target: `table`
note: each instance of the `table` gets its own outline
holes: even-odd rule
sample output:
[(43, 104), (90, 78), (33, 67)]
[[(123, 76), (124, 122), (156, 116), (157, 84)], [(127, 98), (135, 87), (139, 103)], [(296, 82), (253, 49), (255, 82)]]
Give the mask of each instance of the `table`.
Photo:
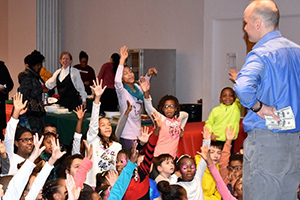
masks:
[[(73, 113), (67, 114), (63, 114), (47, 113), (45, 117), (45, 124), (50, 123), (56, 125), (59, 136), (60, 142), (65, 145), (71, 145), (73, 140), (73, 137), (77, 122), (77, 118), (76, 114), (72, 112)], [(82, 128), (82, 133), (86, 132), (88, 128), (90, 122), (91, 121), (87, 119), (90, 118), (91, 114), (90, 113), (86, 113), (83, 121)], [(117, 125), (117, 122), (113, 120), (111, 123), (113, 130), (114, 131)], [(142, 122), (142, 126), (151, 126), (152, 124), (153, 123)]]
[[(49, 123), (53, 124), (57, 127), (57, 131), (59, 135), (59, 139), (61, 143), (68, 146), (72, 144), (74, 134), (77, 122), (77, 118), (76, 114), (72, 112), (73, 113), (67, 114), (61, 114), (47, 113), (45, 117), (45, 124)], [(91, 114), (90, 113), (86, 113), (82, 125), (82, 133), (84, 133), (87, 129), (90, 121), (86, 119), (89, 118)]]

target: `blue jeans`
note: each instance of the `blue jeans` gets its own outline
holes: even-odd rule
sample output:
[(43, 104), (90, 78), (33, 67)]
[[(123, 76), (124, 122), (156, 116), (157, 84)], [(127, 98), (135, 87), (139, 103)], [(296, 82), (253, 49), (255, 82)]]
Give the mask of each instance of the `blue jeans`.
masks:
[(243, 182), (243, 199), (246, 200), (284, 200), (292, 200), (296, 199), (296, 192), (299, 184), (300, 176), (300, 150), (299, 133), (275, 133), (268, 130), (254, 130), (249, 132), (244, 144)]

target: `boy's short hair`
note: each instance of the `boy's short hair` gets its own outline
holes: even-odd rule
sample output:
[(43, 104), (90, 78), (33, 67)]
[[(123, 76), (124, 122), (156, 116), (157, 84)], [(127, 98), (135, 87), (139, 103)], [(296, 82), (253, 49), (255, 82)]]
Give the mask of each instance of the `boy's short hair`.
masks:
[(56, 125), (52, 123), (47, 123), (44, 127), (44, 131), (46, 127), (52, 127), (56, 129), (56, 133), (57, 131), (58, 130)]
[(243, 155), (241, 154), (232, 154), (229, 159), (229, 163), (232, 161), (240, 161), (243, 165)]
[(44, 136), (44, 137), (43, 141), (50, 137), (53, 137), (51, 136), (55, 137), (56, 140), (58, 137), (58, 135), (54, 133), (50, 132), (45, 132), (47, 133), (43, 133), (42, 136)]
[(231, 90), (235, 98), (236, 96), (236, 94), (234, 90), (232, 90), (234, 89), (230, 87), (226, 87), (222, 89), (220, 95), (220, 99), (222, 97), (222, 93), (226, 90)]
[(33, 135), (32, 131), (29, 129), (25, 127), (17, 125), (15, 136), (15, 141), (18, 141), (23, 134), (23, 133), (28, 132), (32, 134)]
[(210, 146), (213, 147), (215, 147), (221, 150), (223, 149), (223, 143), (219, 141), (211, 141), (211, 142)]
[(171, 159), (173, 162), (175, 166), (173, 155), (172, 157), (170, 154), (163, 154), (159, 155), (160, 156), (154, 158), (153, 161), (153, 168), (158, 172), (159, 172), (157, 168), (159, 166), (161, 166), (162, 162), (166, 160)]

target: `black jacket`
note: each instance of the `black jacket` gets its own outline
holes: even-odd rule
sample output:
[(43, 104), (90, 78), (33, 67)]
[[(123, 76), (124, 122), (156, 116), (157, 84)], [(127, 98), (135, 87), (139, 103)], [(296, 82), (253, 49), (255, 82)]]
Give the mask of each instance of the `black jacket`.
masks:
[(0, 92), (0, 131), (6, 127), (6, 119), (5, 104), (5, 100), (8, 100), (8, 96), (14, 85), (8, 70), (3, 61), (0, 61), (0, 84), (4, 85), (5, 83), (6, 85), (6, 90), (5, 88), (4, 92)]

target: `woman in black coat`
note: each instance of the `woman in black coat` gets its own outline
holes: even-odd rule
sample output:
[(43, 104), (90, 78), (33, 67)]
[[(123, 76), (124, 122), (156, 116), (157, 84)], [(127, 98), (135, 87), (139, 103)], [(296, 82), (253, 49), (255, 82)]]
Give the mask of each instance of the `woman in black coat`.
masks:
[(41, 53), (33, 53), (25, 57), (24, 61), (26, 65), (25, 71), (19, 74), (19, 79), (20, 85), (19, 90), (23, 95), (23, 101), (28, 100), (28, 108), (26, 116), (20, 116), (20, 123), (22, 126), (25, 120), (25, 125), (28, 121), (31, 131), (34, 133), (39, 132), (37, 133), (42, 134), (45, 123), (44, 118), (45, 113), (43, 112), (36, 113), (30, 112), (29, 105), (30, 101), (34, 101), (38, 103), (42, 104), (42, 96), (43, 90), (42, 85), (44, 85), (44, 82), (40, 76), (39, 72), (42, 66), (42, 62), (44, 61), (44, 57)]

